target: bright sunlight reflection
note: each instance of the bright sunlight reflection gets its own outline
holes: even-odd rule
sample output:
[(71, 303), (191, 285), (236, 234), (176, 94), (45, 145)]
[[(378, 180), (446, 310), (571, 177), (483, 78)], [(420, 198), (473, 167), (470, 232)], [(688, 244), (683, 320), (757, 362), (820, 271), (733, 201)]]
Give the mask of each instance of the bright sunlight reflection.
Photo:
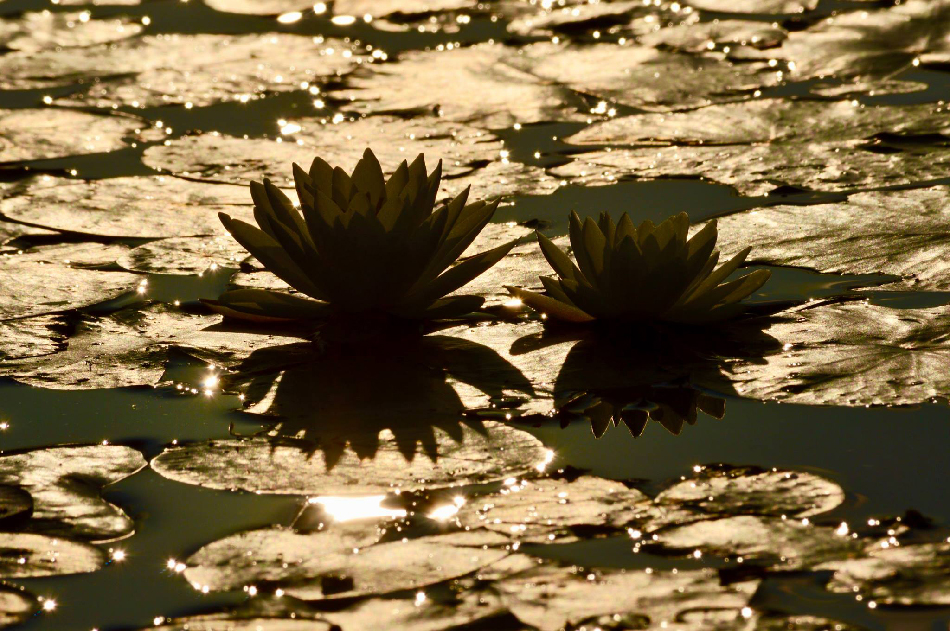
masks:
[(309, 504), (321, 504), (328, 515), (338, 522), (343, 522), (368, 518), (399, 518), (407, 516), (407, 511), (403, 509), (391, 509), (382, 506), (385, 495), (362, 497), (318, 497), (308, 499)]

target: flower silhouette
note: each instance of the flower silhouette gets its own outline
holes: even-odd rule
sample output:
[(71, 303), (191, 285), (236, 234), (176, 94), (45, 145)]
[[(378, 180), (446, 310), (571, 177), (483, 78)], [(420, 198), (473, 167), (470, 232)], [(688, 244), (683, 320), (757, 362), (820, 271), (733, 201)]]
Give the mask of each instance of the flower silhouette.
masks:
[(717, 236), (716, 222), (712, 221), (691, 238), (687, 239), (689, 220), (685, 212), (670, 218), (657, 225), (647, 220), (636, 227), (626, 212), (617, 224), (604, 212), (597, 223), (589, 217), (582, 223), (577, 213), (572, 213), (570, 221), (570, 238), (576, 264), (546, 237), (537, 234), (541, 250), (558, 277), (540, 277), (548, 295), (509, 287), (509, 292), (530, 307), (555, 320), (582, 323), (598, 320), (617, 321), (664, 321), (677, 323), (698, 324), (722, 321), (739, 315), (745, 308), (740, 302), (761, 287), (770, 277), (769, 270), (758, 270), (732, 281), (724, 282), (744, 261), (752, 248), (747, 248), (716, 269), (719, 254), (715, 247)]
[(478, 309), (484, 299), (474, 296), (445, 297), (491, 267), (511, 249), (513, 242), (476, 255), (452, 266), (492, 217), (498, 203), (468, 202), (468, 188), (438, 210), (435, 202), (441, 180), (441, 163), (428, 175), (422, 153), (410, 165), (403, 161), (387, 181), (372, 150), (367, 149), (351, 175), (317, 157), (307, 173), (294, 164), (294, 177), (301, 211), (269, 180), (250, 183), (258, 228), (222, 213), (220, 219), (230, 234), (268, 269), (304, 296), (258, 289), (242, 289), (225, 292), (217, 301), (206, 301), (215, 310), (228, 316), (261, 322), (321, 319), (340, 314), (381, 314), (412, 320), (456, 317)]

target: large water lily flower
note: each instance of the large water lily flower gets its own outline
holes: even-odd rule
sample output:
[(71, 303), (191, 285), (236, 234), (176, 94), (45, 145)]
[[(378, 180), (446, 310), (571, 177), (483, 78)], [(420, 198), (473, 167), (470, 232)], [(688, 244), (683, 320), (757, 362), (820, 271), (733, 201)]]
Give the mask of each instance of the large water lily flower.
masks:
[(714, 249), (717, 237), (716, 221), (711, 221), (691, 238), (687, 238), (689, 219), (684, 212), (655, 225), (647, 220), (636, 227), (626, 212), (616, 224), (605, 212), (596, 223), (591, 217), (582, 222), (575, 212), (570, 217), (570, 241), (577, 264), (542, 234), (537, 235), (543, 254), (559, 278), (540, 277), (548, 295), (508, 287), (510, 292), (530, 307), (555, 320), (582, 323), (598, 320), (635, 321), (662, 321), (693, 324), (717, 322), (737, 316), (745, 309), (740, 302), (760, 288), (770, 277), (769, 270), (759, 270), (729, 282), (724, 282), (745, 260), (752, 248), (747, 248), (716, 269), (719, 253)]
[(367, 149), (351, 175), (317, 157), (307, 173), (294, 163), (294, 178), (301, 211), (269, 180), (250, 183), (257, 227), (222, 213), (220, 219), (230, 234), (269, 270), (303, 295), (252, 289), (229, 290), (209, 306), (226, 315), (260, 321), (321, 319), (335, 314), (384, 314), (407, 319), (452, 318), (478, 309), (484, 299), (473, 296), (445, 297), (491, 267), (511, 249), (513, 242), (476, 255), (452, 266), (492, 217), (498, 203), (475, 202), (468, 205), (468, 189), (435, 210), (441, 175), (441, 160), (431, 175), (427, 171), (422, 153), (410, 165), (404, 160), (387, 181), (372, 150)]

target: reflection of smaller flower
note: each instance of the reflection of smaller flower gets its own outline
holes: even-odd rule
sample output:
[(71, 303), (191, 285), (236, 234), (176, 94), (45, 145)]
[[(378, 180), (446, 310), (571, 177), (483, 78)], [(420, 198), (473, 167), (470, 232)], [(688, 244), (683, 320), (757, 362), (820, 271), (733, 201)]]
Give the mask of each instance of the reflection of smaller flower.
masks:
[(270, 271), (310, 299), (290, 294), (254, 289), (230, 290), (208, 305), (225, 315), (259, 321), (306, 320), (337, 314), (361, 314), (380, 313), (407, 319), (452, 318), (478, 309), (483, 300), (475, 296), (445, 297), (491, 267), (511, 249), (513, 242), (473, 256), (453, 266), (491, 218), (498, 203), (468, 202), (468, 189), (436, 210), (435, 204), (441, 180), (441, 162), (430, 176), (421, 153), (412, 164), (402, 163), (387, 181), (374, 154), (368, 148), (350, 175), (316, 157), (308, 173), (294, 164), (294, 177), (302, 214), (276, 186), (266, 180), (250, 183), (258, 228), (222, 213), (220, 217), (227, 230)]
[(570, 223), (570, 240), (577, 264), (543, 235), (537, 234), (543, 254), (559, 278), (540, 277), (548, 295), (540, 294), (516, 288), (508, 288), (511, 293), (532, 308), (556, 320), (579, 323), (598, 320), (641, 321), (664, 321), (682, 323), (707, 323), (725, 320), (739, 315), (745, 308), (740, 302), (760, 288), (770, 277), (769, 270), (758, 270), (730, 282), (724, 282), (744, 261), (752, 248), (747, 248), (716, 269), (719, 253), (714, 249), (717, 237), (716, 223), (712, 220), (691, 239), (687, 239), (689, 220), (684, 212), (655, 225), (648, 220), (636, 227), (626, 212), (616, 224), (605, 212), (597, 223), (589, 217), (582, 223), (577, 213), (572, 213)]
[(695, 425), (699, 410), (717, 419), (723, 419), (725, 412), (725, 400), (689, 387), (661, 386), (640, 386), (609, 391), (569, 393), (558, 406), (555, 415), (564, 427), (574, 419), (585, 419), (590, 421), (594, 435), (599, 438), (605, 433), (611, 422), (616, 426), (623, 422), (634, 437), (640, 437), (649, 419), (656, 421), (674, 435), (679, 435), (685, 423)]

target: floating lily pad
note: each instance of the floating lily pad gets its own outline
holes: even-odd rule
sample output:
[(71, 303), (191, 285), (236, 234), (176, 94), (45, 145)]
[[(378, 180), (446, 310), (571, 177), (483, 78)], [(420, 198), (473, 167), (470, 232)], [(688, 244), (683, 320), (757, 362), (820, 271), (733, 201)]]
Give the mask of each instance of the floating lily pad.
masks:
[(341, 91), (340, 97), (354, 99), (353, 107), (363, 113), (382, 113), (403, 110), (417, 110), (438, 111), (444, 120), (477, 123), (483, 127), (504, 128), (518, 122), (522, 123), (562, 119), (568, 115), (563, 108), (570, 98), (567, 92), (539, 80), (514, 66), (515, 56), (507, 46), (480, 44), (447, 51), (408, 52), (400, 55), (398, 63), (365, 66), (348, 78), (349, 89)]
[(511, 616), (500, 602), (499, 598), (490, 592), (466, 590), (447, 602), (437, 601), (427, 597), (423, 603), (416, 599), (376, 598), (365, 599), (346, 609), (326, 613), (325, 618), (343, 629), (368, 629), (378, 625), (380, 620), (385, 620), (387, 628), (396, 631), (448, 631), (469, 626), (498, 624), (498, 628), (510, 628)]
[(94, 260), (97, 264), (109, 259), (113, 261), (124, 248), (103, 246), (98, 244), (69, 244), (41, 248), (15, 255), (0, 255), (0, 319), (24, 317), (78, 308), (113, 297), (126, 290), (132, 289), (137, 281), (136, 276), (122, 272), (105, 272), (85, 269), (77, 265)]
[(389, 117), (372, 117), (333, 125), (320, 118), (292, 119), (287, 122), (300, 128), (289, 140), (243, 139), (213, 133), (181, 138), (166, 145), (152, 147), (145, 152), (144, 161), (150, 166), (180, 174), (242, 184), (251, 179), (269, 178), (278, 183), (292, 185), (291, 163), (295, 162), (307, 170), (316, 155), (350, 172), (369, 145), (378, 145), (377, 156), (386, 170), (394, 170), (402, 160), (412, 161), (419, 153), (426, 153), (432, 167), (442, 158), (444, 175), (448, 176), (464, 174), (472, 169), (471, 162), (488, 158), (497, 158), (502, 145), (493, 135), (475, 129), (424, 118), (412, 120)]
[(758, 471), (754, 469), (722, 467), (702, 467), (696, 476), (671, 486), (657, 496), (656, 501), (662, 504), (670, 503), (685, 504), (709, 513), (736, 515), (747, 514), (798, 517), (806, 517), (830, 511), (844, 502), (844, 492), (837, 484), (810, 473), (780, 470)]
[[(743, 58), (755, 57), (783, 60), (788, 67), (788, 78), (799, 81), (815, 77), (834, 77), (838, 79), (863, 81), (874, 80), (885, 80), (905, 68), (910, 68), (917, 56), (930, 51), (946, 49), (947, 25), (950, 9), (945, 3), (935, 3), (924, 0), (911, 0), (899, 4), (838, 13), (822, 20), (806, 29), (791, 33), (779, 48), (755, 53), (749, 50), (743, 51)], [(749, 5), (760, 6), (752, 0)]]
[(562, 84), (573, 89), (611, 102), (654, 111), (665, 111), (698, 107), (714, 103), (740, 100), (736, 93), (774, 85), (780, 81), (764, 62), (735, 65), (719, 59), (667, 52), (644, 46), (607, 44), (579, 47), (542, 43), (523, 47), (524, 55), (517, 58), (517, 63), (526, 71), (540, 78)]
[(474, 499), (462, 507), (456, 517), (462, 525), (468, 528), (483, 527), (521, 541), (544, 543), (551, 541), (565, 542), (579, 540), (571, 529), (577, 527), (621, 531), (626, 525), (650, 510), (653, 501), (641, 492), (614, 481), (588, 476), (583, 476), (573, 481), (554, 479), (527, 480), (507, 486), (499, 494)]
[(698, 9), (717, 12), (736, 13), (751, 13), (794, 14), (814, 10), (818, 4), (818, 0), (690, 0), (688, 4)]
[(482, 545), (470, 545), (452, 535), (374, 543), (375, 530), (363, 524), (357, 528), (344, 529), (342, 535), (336, 531), (343, 526), (330, 526), (325, 531), (303, 534), (277, 529), (257, 530), (234, 535), (205, 546), (186, 561), (185, 578), (198, 588), (224, 592), (264, 581), (281, 585), (288, 595), (308, 600), (378, 594), (419, 588), (470, 573), (507, 556), (507, 551), (489, 545), (501, 546), (509, 540), (500, 536), (481, 536), (476, 540)]
[(887, 288), (942, 290), (950, 289), (950, 273), (945, 252), (950, 239), (950, 186), (939, 186), (901, 191), (876, 191), (851, 195), (846, 202), (808, 206), (777, 206), (733, 215), (719, 220), (720, 245), (725, 255), (751, 245), (754, 259), (784, 265), (810, 267), (823, 272), (846, 273), (883, 273), (903, 276), (905, 281)]
[(927, 606), (950, 606), (950, 543), (935, 543), (881, 547), (872, 550), (868, 558), (857, 559), (823, 564), (820, 568), (836, 570), (828, 589), (841, 593), (853, 594), (857, 591), (866, 598), (881, 604)]
[(216, 616), (199, 616), (180, 619), (172, 623), (146, 627), (140, 631), (333, 631), (337, 628), (326, 622), (311, 619), (269, 618), (235, 618), (214, 615)]
[(702, 176), (734, 187), (743, 195), (764, 195), (782, 185), (791, 185), (809, 189), (836, 191), (909, 184), (943, 177), (950, 166), (950, 150), (922, 147), (918, 150), (880, 153), (868, 150), (863, 143), (852, 141), (832, 143), (793, 143), (757, 145), (662, 147), (591, 152), (564, 166), (551, 169), (554, 175), (572, 179), (574, 183), (594, 184), (613, 183), (625, 176), (645, 178)]
[[(501, 594), (504, 605), (524, 623), (543, 631), (555, 631), (566, 628), (579, 628), (582, 623), (591, 625), (608, 624), (618, 616), (622, 628), (683, 628), (677, 624), (687, 612), (701, 618), (703, 614), (717, 614), (736, 621), (741, 619), (740, 610), (746, 605), (755, 589), (756, 581), (750, 581), (723, 587), (716, 574), (708, 570), (669, 572), (649, 571), (580, 571), (576, 568), (544, 566), (498, 581), (492, 587)], [(711, 628), (701, 624), (698, 628)], [(624, 618), (630, 626), (623, 625)]]
[(0, 45), (10, 49), (28, 52), (35, 52), (65, 47), (89, 46), (133, 37), (142, 31), (142, 26), (127, 19), (91, 19), (87, 13), (56, 13), (45, 11), (36, 13), (26, 13), (16, 20), (6, 19), (0, 21)]
[(51, 109), (0, 110), (0, 160), (5, 162), (47, 159), (73, 155), (106, 152), (116, 150), (126, 146), (122, 138), (132, 135), (143, 124), (128, 117), (91, 114), (73, 110)]
[(100, 495), (102, 488), (129, 476), (146, 466), (145, 460), (137, 450), (125, 446), (96, 445), (88, 446), (47, 448), (15, 454), (0, 456), (0, 483), (15, 485), (29, 492), (33, 499), (33, 513), (28, 527), (29, 531), (97, 542), (112, 540), (129, 535), (134, 530), (134, 523), (122, 510), (102, 499)]
[(218, 185), (190, 181), (167, 176), (114, 178), (92, 181), (58, 178), (45, 175), (39, 176), (11, 188), (0, 202), (0, 213), (14, 220), (37, 224), (50, 229), (78, 232), (99, 236), (145, 238), (226, 233), (216, 214), (223, 212), (246, 221), (253, 221), (253, 207), (246, 186)]
[(916, 132), (937, 133), (950, 128), (944, 109), (927, 104), (901, 107), (866, 107), (850, 102), (789, 101), (777, 99), (762, 99), (738, 103), (720, 104), (686, 112), (640, 114), (611, 120), (593, 125), (566, 139), (568, 143), (584, 145), (684, 144), (689, 145), (749, 144), (782, 141), (815, 142), (861, 140), (883, 132), (893, 133)]
[(204, 360), (220, 365), (234, 362), (259, 348), (292, 341), (297, 338), (252, 331), (217, 330), (213, 327), (221, 321), (221, 316), (186, 313), (170, 306), (157, 305), (144, 309), (127, 309), (108, 316), (79, 322), (65, 349), (55, 354), (37, 359), (6, 362), (0, 370), (0, 374), (13, 377), (22, 383), (51, 388), (111, 388), (159, 384), (165, 369), (165, 364), (171, 354), (181, 349)]
[(103, 551), (91, 545), (38, 534), (0, 532), (0, 575), (4, 578), (29, 578), (93, 572), (101, 568), (107, 559)]
[(711, 49), (726, 46), (748, 46), (759, 49), (768, 49), (779, 45), (787, 37), (787, 32), (779, 26), (760, 21), (721, 19), (707, 22), (688, 23), (660, 29), (644, 35), (640, 39), (641, 44), (674, 50), (696, 53), (706, 52)]
[[(168, 274), (199, 274), (215, 267), (229, 267), (236, 268), (248, 255), (247, 251), (229, 235), (216, 235), (212, 236), (166, 238), (150, 242), (131, 249), (116, 260), (120, 266), (131, 271)], [(286, 287), (286, 284), (280, 281), (281, 286)]]
[(523, 35), (534, 35), (553, 32), (572, 32), (623, 24), (627, 23), (635, 12), (644, 10), (644, 2), (637, 0), (619, 0), (621, 1), (575, 4), (556, 4), (540, 5), (545, 9), (535, 14), (530, 14), (511, 20), (508, 26), (509, 31)]
[(837, 534), (835, 528), (813, 525), (806, 520), (786, 519), (746, 515), (699, 521), (681, 526), (673, 526), (658, 533), (658, 544), (671, 551), (696, 552), (725, 557), (743, 557), (747, 563), (752, 561), (785, 569), (809, 568), (820, 562), (836, 558), (844, 559), (862, 555), (865, 543), (849, 536)]
[(314, 447), (306, 441), (256, 439), (240, 441), (214, 441), (169, 449), (153, 460), (152, 467), (162, 476), (178, 481), (212, 488), (283, 494), (358, 495), (480, 483), (522, 475), (545, 463), (548, 457), (541, 443), (529, 434), (497, 423), (486, 422), (481, 429), (462, 425), (459, 434), (452, 436), (437, 427), (434, 437), (437, 442), (437, 458), (419, 455), (408, 462), (394, 436), (381, 437), (374, 458), (361, 461), (353, 452), (346, 451), (329, 467), (321, 452), (311, 453)]
[(197, 106), (208, 105), (216, 102), (251, 98), (266, 92), (300, 90), (302, 83), (335, 76), (353, 67), (357, 59), (345, 43), (317, 38), (286, 34), (234, 35), (175, 34), (142, 37), (87, 49), (79, 56), (73, 50), (47, 51), (34, 54), (13, 53), (0, 58), (0, 86), (10, 89), (42, 88), (73, 83), (77, 77), (114, 77), (94, 85), (80, 102), (103, 107), (118, 105), (140, 107), (191, 103)]
[(944, 368), (950, 356), (950, 347), (946, 343), (947, 315), (943, 307), (908, 311), (857, 303), (846, 303), (800, 310), (774, 324), (767, 331), (786, 346), (787, 351), (766, 357), (763, 362), (737, 364), (729, 377), (742, 396), (766, 400), (782, 400), (791, 402), (856, 406), (918, 404), (950, 393), (950, 385)]
[(34, 595), (24, 590), (5, 585), (0, 585), (0, 627), (5, 627), (23, 622), (39, 610), (39, 603)]
[(471, 0), (335, 0), (333, 7), (334, 14), (362, 17), (367, 14), (376, 17), (384, 17), (395, 14), (408, 15), (415, 15), (463, 9), (476, 9), (478, 3)]
[(0, 361), (34, 358), (50, 355), (63, 349), (66, 343), (66, 337), (61, 317), (53, 315), (5, 321), (0, 322)]

